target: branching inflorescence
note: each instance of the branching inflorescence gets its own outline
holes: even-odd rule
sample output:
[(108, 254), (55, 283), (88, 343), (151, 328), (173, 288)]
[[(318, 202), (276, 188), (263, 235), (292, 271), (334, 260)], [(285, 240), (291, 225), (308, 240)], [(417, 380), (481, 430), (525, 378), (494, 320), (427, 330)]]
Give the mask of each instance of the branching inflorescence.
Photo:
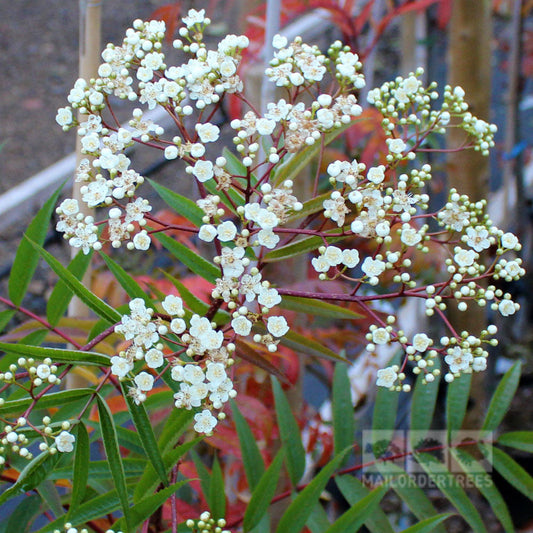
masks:
[[(397, 391), (410, 389), (406, 376), (408, 362), (431, 383), (440, 372), (434, 360), (442, 356), (447, 366), (444, 378), (449, 382), (465, 373), (483, 371), (496, 328), (493, 324), (478, 334), (455, 331), (444, 314), (452, 300), (462, 312), (473, 306), (488, 306), (506, 316), (514, 314), (520, 306), (493, 284), (493, 280), (513, 281), (523, 276), (517, 237), (496, 228), (485, 213), (485, 201), (473, 202), (453, 189), (442, 209), (430, 213), (427, 183), (432, 179), (432, 167), (417, 156), (430, 149), (429, 137), (453, 127), (465, 130), (464, 149), (472, 148), (486, 155), (494, 143), (495, 127), (471, 115), (461, 87), (445, 87), (441, 102), (434, 82), (425, 88), (420, 80), (422, 69), (369, 91), (367, 102), (381, 113), (387, 151), (382, 163), (368, 167), (355, 159), (329, 162), (311, 198), (297, 198), (294, 188), (298, 177), (290, 162), (308, 155), (307, 165), (334, 138), (360, 119), (364, 112), (356, 96), (365, 83), (358, 56), (337, 41), (323, 54), (317, 46), (308, 46), (299, 37), (290, 43), (282, 35), (274, 37), (275, 56), (264, 74), (285, 93), (261, 114), (246, 100), (238, 70), (242, 51), (248, 46), (247, 37), (228, 35), (211, 51), (203, 42), (203, 31), (210, 22), (201, 11), (190, 10), (173, 46), (190, 58), (179, 66), (168, 66), (161, 48), (166, 25), (157, 21), (135, 21), (121, 46), (107, 45), (96, 80), (78, 80), (68, 96), (70, 106), (58, 110), (57, 121), (65, 130), (76, 127), (86, 156), (77, 169), (76, 180), (81, 183), (82, 203), (105, 214), (98, 221), (73, 199), (65, 199), (56, 210), (60, 218), (57, 227), (74, 248), (101, 250), (104, 243), (134, 251), (149, 249), (153, 236), (166, 228), (152, 213), (152, 205), (136, 192), (146, 179), (131, 168), (124, 150), (138, 142), (161, 151), (167, 160), (183, 159), (186, 175), (179, 177), (198, 189), (196, 203), (202, 223), (186, 229), (213, 249), (210, 259), (218, 271), (205, 316), (190, 311), (179, 296), (169, 294), (156, 309), (138, 297), (129, 302), (129, 311), (114, 328), (129, 344), (111, 359), (111, 373), (124, 383), (134, 401), (141, 404), (165, 371), (180, 387), (174, 396), (176, 408), (197, 409), (194, 428), (198, 433), (211, 434), (226, 402), (236, 394), (230, 374), (240, 337), (275, 352), (291, 328), (286, 318), (276, 311), (284, 296), (353, 303), (374, 321), (366, 335), (368, 352), (375, 353), (381, 346), (396, 343), (404, 353), (403, 363), (378, 370), (377, 384)], [(301, 291), (264, 278), (264, 268), (270, 255), (297, 243), (309, 256), (310, 268), (320, 280), (340, 280), (349, 288), (343, 293)], [(415, 297), (425, 303), (425, 314), (442, 319), (448, 332), (437, 340), (420, 331), (408, 338), (393, 315), (383, 316), (381, 302)], [(229, 93), (249, 108), (241, 118), (231, 121), (234, 147), (240, 158), (237, 172), (226, 155), (208, 156), (221, 141), (221, 129), (211, 120)], [(412, 267), (431, 249), (438, 249), (445, 261), (432, 283), (417, 279)], [(20, 361), (35, 386), (56, 377), (52, 361), (30, 362)], [(144, 114), (159, 105), (167, 111), (179, 133), (171, 137)], [(112, 110), (112, 96), (136, 103), (128, 128), (121, 127)], [(23, 418), (7, 428), (2, 444), (24, 449), (25, 438), (16, 433), (27, 421)], [(71, 451), (73, 438), (66, 425), (55, 430), (55, 447), (60, 451)], [(14, 382), (16, 369), (0, 377), (5, 384)], [(494, 252), (491, 262), (484, 258), (488, 249)], [(44, 434), (53, 432), (43, 419)]]

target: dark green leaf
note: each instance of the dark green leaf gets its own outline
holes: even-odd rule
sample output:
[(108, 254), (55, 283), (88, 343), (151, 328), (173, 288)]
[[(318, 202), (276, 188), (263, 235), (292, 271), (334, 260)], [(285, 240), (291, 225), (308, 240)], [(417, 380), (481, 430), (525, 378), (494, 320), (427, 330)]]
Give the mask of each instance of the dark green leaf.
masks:
[(129, 531), (135, 531), (140, 525), (157, 511), (177, 490), (188, 482), (188, 480), (184, 480), (163, 489), (155, 494), (147, 496), (130, 508), (130, 522), (128, 526), (124, 518), (122, 518), (114, 524), (113, 529), (117, 531), (125, 529)]
[(402, 531), (402, 533), (430, 533), (435, 531), (437, 525), (439, 525), (447, 519), (453, 515), (450, 512), (445, 514), (440, 514), (430, 518), (428, 518)]
[(90, 452), (90, 444), (87, 430), (83, 422), (80, 422), (77, 427), (77, 432), (75, 446), (75, 452), (73, 472), (73, 482), (72, 491), (70, 497), (70, 506), (67, 516), (67, 520), (82, 502), (86, 492), (89, 472)]
[(533, 479), (529, 473), (512, 458), (507, 454), (501, 450), (495, 447), (491, 447), (491, 453), (487, 453), (484, 449), (487, 458), (493, 465), (500, 475), (506, 479), (509, 483), (531, 500), (533, 500)]
[(155, 309), (154, 305), (150, 298), (147, 294), (133, 278), (127, 273), (125, 269), (113, 260), (113, 259), (102, 252), (100, 254), (104, 260), (108, 268), (115, 278), (126, 292), (131, 299), (140, 298), (145, 302), (147, 308)]
[(333, 380), (332, 401), (333, 430), (334, 440), (334, 453), (336, 455), (349, 446), (354, 446), (355, 428), (355, 424), (354, 411), (351, 396), (351, 386), (347, 371), (348, 371), (347, 365), (343, 363), (337, 363), (335, 367)]
[[(265, 254), (262, 261), (268, 263), (281, 261), (301, 255), (317, 249), (324, 244), (324, 239), (319, 236), (303, 237), (297, 241), (291, 243), (277, 248)], [(349, 236), (345, 236), (327, 237), (325, 238), (328, 244), (333, 244)], [(340, 232), (340, 228), (331, 231), (337, 234)]]
[(204, 214), (201, 208), (193, 201), (161, 185), (154, 180), (148, 179), (151, 185), (165, 202), (170, 207), (177, 213), (183, 216), (193, 224), (199, 228), (203, 223), (202, 219)]
[(147, 457), (149, 458), (151, 464), (158, 475), (160, 480), (164, 486), (168, 486), (168, 481), (164, 463), (158, 447), (152, 426), (144, 405), (142, 404), (137, 405), (131, 396), (128, 395), (126, 388), (122, 385), (123, 394), (126, 400), (129, 412)]
[(46, 505), (52, 512), (56, 518), (64, 514), (64, 510), (61, 503), (61, 498), (57, 489), (55, 485), (51, 479), (46, 479), (35, 489), (41, 497), (43, 501)]
[(365, 496), (355, 504), (330, 526), (325, 533), (344, 533), (350, 531), (358, 531), (361, 527), (374, 511), (375, 507), (377, 506), (388, 490), (388, 487), (384, 486), (375, 489)]
[(533, 453), (533, 431), (515, 431), (513, 432), (509, 432), (499, 436), (497, 442), (503, 445), (508, 446), (528, 452)]
[[(424, 434), (431, 426), (435, 409), (440, 380), (440, 375), (435, 377), (434, 381), (430, 382), (424, 383), (424, 375), (422, 372), (417, 378), (412, 397), (411, 412), (411, 425), (412, 435), (418, 440), (424, 439)], [(440, 369), (440, 363), (438, 357), (432, 360), (435, 364), (430, 368), (433, 370)], [(410, 440), (413, 442), (413, 438)]]
[(486, 529), (480, 515), (462, 487), (458, 484), (454, 475), (449, 472), (445, 465), (436, 459), (431, 455), (424, 453), (416, 453), (415, 457), (425, 470), (429, 477), (454, 506), (461, 515), (476, 533), (486, 533)]
[[(350, 475), (336, 476), (336, 483), (340, 491), (351, 506), (355, 505), (363, 498), (370, 494), (370, 490), (360, 481), (355, 477)], [(374, 511), (365, 521), (365, 526), (373, 533), (394, 533), (394, 532), (384, 511), (378, 505)]]
[(261, 521), (262, 517), (266, 515), (269, 506), (274, 496), (280, 475), (280, 471), (283, 463), (283, 450), (280, 450), (268, 468), (263, 474), (254, 488), (252, 492), (252, 496), (246, 510), (243, 523), (244, 531), (250, 531)]
[[(74, 402), (93, 393), (93, 389), (74, 389), (72, 390), (62, 391), (54, 393), (50, 393), (40, 398), (37, 404), (39, 408), (54, 408), (60, 405), (62, 406), (68, 403)], [(25, 399), (11, 401), (7, 401), (2, 405), (0, 407), (0, 415), (8, 414), (13, 416), (24, 411), (30, 406), (33, 401), (32, 397)]]
[(211, 484), (211, 476), (209, 472), (202, 459), (194, 450), (190, 454), (193, 460), (200, 482), (202, 488), (202, 492), (207, 501), (209, 497)]
[(297, 485), (303, 475), (305, 467), (305, 451), (301, 440), (300, 429), (292, 412), (288, 401), (277, 379), (273, 377), (271, 379), (275, 402), (275, 408), (279, 431), (281, 440), (285, 454), (287, 467), (293, 486)]
[[(73, 295), (72, 290), (61, 278), (56, 284), (47, 302), (47, 320), (52, 326), (56, 325), (66, 312)], [(85, 254), (80, 250), (70, 263), (67, 268), (78, 280), (82, 279), (91, 261), (93, 254), (93, 249), (89, 254)]]
[(122, 510), (125, 518), (127, 530), (131, 532), (129, 511), (128, 492), (126, 486), (125, 476), (115, 424), (110, 410), (104, 399), (97, 395), (97, 403), (103, 443), (116, 490), (119, 497)]
[(178, 409), (173, 409), (168, 417), (164, 427), (158, 439), (158, 445), (162, 454), (164, 454), (171, 450), (178, 441), (180, 437), (188, 428), (195, 414), (194, 410)]
[(63, 183), (47, 201), (39, 211), (30, 224), (25, 234), (26, 239), (22, 240), (18, 248), (15, 259), (12, 266), (8, 284), (8, 291), (10, 300), (17, 306), (20, 306), (25, 295), (30, 282), (38, 265), (39, 255), (29, 242), (33, 241), (41, 247), (44, 243), (49, 225), (50, 219), (54, 210), (59, 195), (64, 183)]
[(301, 313), (309, 314), (313, 316), (320, 316), (325, 317), (331, 320), (340, 319), (349, 319), (351, 320), (361, 318), (363, 316), (347, 308), (321, 300), (310, 298), (287, 296), (283, 296), (282, 301), (279, 305), (281, 308), (295, 311)]
[[(138, 481), (135, 488), (134, 499), (135, 504), (148, 494), (152, 494), (156, 489), (160, 483), (159, 478), (151, 464), (148, 464), (140, 476), (137, 477)], [(180, 458), (183, 456), (192, 448), (203, 439), (199, 436), (198, 438), (171, 449), (163, 455), (163, 460), (165, 467), (165, 471), (167, 476), (176, 465)]]
[(253, 492), (264, 472), (264, 463), (255, 438), (249, 426), (244, 417), (240, 412), (235, 401), (230, 399), (232, 415), (236, 427), (245, 473), (249, 487)]
[[(312, 480), (291, 503), (281, 518), (275, 533), (285, 533), (291, 531), (301, 531), (311, 513), (314, 506), (317, 505), (321, 494), (330, 478), (341, 463), (349, 449), (348, 449), (335, 457), (321, 469), (319, 473)], [(285, 446), (285, 453), (289, 449)]]
[(94, 352), (85, 352), (77, 350), (71, 350), (38, 346), (33, 346), (21, 344), (0, 343), (0, 350), (10, 353), (14, 353), (39, 359), (44, 359), (48, 357), (55, 363), (83, 364), (84, 366), (93, 365), (107, 367), (111, 365), (109, 356)]
[(332, 359), (335, 361), (347, 362), (345, 358), (323, 345), (310, 338), (290, 330), (287, 334), (280, 339), (280, 343), (285, 346), (306, 355), (322, 358)]
[(208, 498), (209, 507), (212, 517), (216, 520), (224, 517), (226, 512), (226, 501), (224, 480), (221, 468), (217, 456), (215, 456), (213, 462), (210, 480), (210, 484)]
[(517, 389), (520, 378), (521, 368), (521, 364), (519, 360), (506, 372), (495, 391), (493, 395), (482, 427), (482, 431), (493, 431), (497, 429), (509, 407)]
[(114, 309), (95, 295), (78, 280), (75, 275), (68, 271), (61, 263), (45, 250), (34, 242), (30, 241), (32, 245), (46, 261), (50, 267), (78, 297), (84, 303), (100, 317), (106, 320), (111, 324), (121, 321), (121, 315)]
[(8, 324), (16, 312), (14, 309), (7, 309), (5, 310), (0, 312), (0, 334)]
[(488, 502), (492, 510), (505, 529), (506, 533), (514, 533), (514, 528), (513, 523), (506, 504), (503, 498), (493, 482), (492, 478), (485, 470), (481, 464), (474, 459), (466, 450), (458, 448), (452, 448), (450, 451), (457, 462), (467, 475), (467, 480), (476, 487)]
[(162, 233), (158, 233), (153, 236), (175, 257), (186, 266), (194, 273), (200, 276), (209, 282), (214, 283), (221, 275), (220, 269), (197, 254), (189, 249), (185, 245)]
[(455, 431), (460, 430), (466, 413), (467, 405), (470, 393), (472, 374), (464, 374), (447, 385), (446, 409), (447, 429), (449, 436)]
[(20, 473), (17, 481), (3, 492), (0, 496), (0, 505), (16, 496), (32, 490), (47, 478), (48, 474), (52, 471), (59, 458), (59, 454), (50, 455), (49, 451), (45, 451), (30, 461)]

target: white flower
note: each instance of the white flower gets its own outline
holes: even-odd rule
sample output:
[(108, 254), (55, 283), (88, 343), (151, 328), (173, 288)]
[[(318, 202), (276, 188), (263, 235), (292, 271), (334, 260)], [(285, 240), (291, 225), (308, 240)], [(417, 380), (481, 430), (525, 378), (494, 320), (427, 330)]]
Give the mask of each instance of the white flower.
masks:
[(112, 366), (111, 367), (111, 372), (115, 375), (119, 377), (125, 377), (133, 368), (133, 363), (122, 357), (117, 356), (113, 356), (111, 359)]
[(386, 367), (388, 368), (378, 370), (377, 375), (377, 380), (376, 385), (384, 387), (389, 388), (393, 386), (398, 376), (398, 375), (394, 367)]
[(171, 373), (171, 379), (177, 382), (182, 382), (184, 379), (184, 370), (182, 366), (178, 364), (179, 365), (172, 366)]
[(68, 198), (61, 203), (58, 209), (61, 213), (67, 216), (72, 216), (76, 215), (79, 211), (79, 205), (77, 200)]
[(63, 452), (72, 452), (74, 448), (73, 444), (75, 441), (75, 437), (67, 431), (63, 431), (55, 437), (55, 443), (58, 451)]
[(151, 239), (146, 230), (142, 230), (133, 237), (133, 242), (135, 249), (144, 251), (149, 249), (151, 243)]
[(220, 257), (220, 264), (223, 268), (224, 276), (229, 277), (239, 277), (244, 271), (244, 267), (242, 262), (245, 252), (244, 248), (240, 247), (236, 247), (232, 249), (226, 247), (222, 249), (222, 253)]
[(387, 344), (390, 340), (390, 335), (388, 331), (384, 328), (376, 328), (372, 333), (372, 340), (375, 344), (384, 345), (382, 344)]
[(195, 365), (191, 364), (187, 364), (184, 368), (183, 379), (189, 383), (194, 385), (203, 382), (205, 377), (204, 372), (200, 366)]
[(148, 367), (153, 368), (158, 368), (163, 365), (164, 361), (163, 353), (159, 349), (151, 348), (145, 355), (145, 360)]
[(209, 410), (205, 409), (201, 413), (197, 413), (194, 417), (195, 422), (194, 426), (194, 430), (199, 433), (210, 434), (213, 430), (217, 424), (217, 419), (213, 416)]
[(205, 8), (198, 11), (194, 9), (190, 9), (187, 14), (187, 16), (182, 19), (183, 23), (189, 28), (190, 28), (196, 24), (202, 24), (205, 20)]
[(358, 250), (354, 249), (345, 249), (342, 253), (342, 263), (349, 268), (353, 268), (360, 262), (359, 254)]
[(424, 333), (418, 333), (414, 335), (412, 343), (416, 351), (423, 352), (429, 347), (431, 343), (431, 339)]
[(510, 250), (514, 249), (518, 246), (519, 242), (517, 237), (513, 234), (509, 232), (508, 233), (504, 233), (501, 237), (501, 244), (503, 248), (510, 249)]
[(325, 255), (320, 255), (319, 257), (313, 258), (311, 259), (311, 263), (313, 267), (316, 271), (321, 273), (324, 272), (328, 272), (331, 267), (330, 263), (327, 260), (324, 256)]
[(276, 125), (276, 121), (265, 118), (259, 118), (256, 122), (256, 127), (258, 135), (269, 135), (273, 132)]
[(376, 277), (380, 275), (385, 269), (385, 264), (383, 261), (376, 259), (372, 259), (371, 257), (367, 257), (364, 261), (361, 267), (364, 273), (372, 277)]
[(470, 368), (470, 363), (474, 360), (471, 352), (463, 349), (457, 346), (456, 347), (448, 351), (448, 355), (446, 355), (445, 360), (453, 374), (466, 371)]
[(401, 241), (408, 246), (414, 246), (419, 243), (422, 239), (422, 235), (414, 228), (406, 224), (402, 229), (401, 234)]
[(175, 295), (167, 295), (165, 299), (162, 303), (163, 308), (169, 315), (182, 317), (184, 314), (183, 306), (183, 302), (181, 298)]
[(274, 233), (271, 229), (261, 229), (256, 235), (257, 241), (260, 246), (264, 246), (269, 249), (274, 249), (280, 240), (280, 237)]
[(51, 370), (49, 365), (45, 364), (41, 364), (37, 366), (36, 373), (38, 377), (44, 380), (48, 379), (48, 378), (51, 374)]
[(252, 322), (245, 317), (241, 315), (231, 321), (231, 325), (234, 331), (238, 335), (245, 336), (249, 335), (252, 327)]
[(273, 316), (268, 318), (267, 323), (267, 329), (272, 335), (276, 337), (280, 337), (284, 335), (289, 331), (289, 327), (286, 320), (283, 316)]
[(472, 366), (473, 371), (478, 372), (480, 372), (486, 370), (487, 366), (487, 361), (486, 357), (484, 357), (478, 356), (480, 357), (475, 357), (473, 361)]
[(71, 124), (73, 120), (73, 118), (72, 111), (70, 107), (59, 108), (56, 117), (56, 122), (61, 126), (67, 126)]
[(367, 179), (373, 183), (375, 184), (379, 184), (380, 183), (384, 180), (385, 176), (385, 167), (384, 165), (380, 165), (377, 167), (372, 167), (368, 169), (367, 175)]
[(164, 151), (164, 155), (165, 159), (170, 160), (176, 159), (178, 156), (179, 151), (177, 147), (173, 145), (171, 145), (166, 147)]
[(186, 324), (184, 320), (180, 318), (175, 318), (177, 319), (173, 319), (170, 323), (170, 327), (171, 331), (177, 334), (179, 334), (183, 333), (186, 329)]
[(515, 304), (512, 300), (508, 299), (504, 299), (499, 303), (498, 308), (498, 309), (502, 316), (508, 316), (512, 315), (516, 312), (517, 308), (517, 304)]
[(273, 38), (272, 42), (272, 46), (277, 49), (280, 49), (286, 47), (288, 43), (288, 41), (286, 37), (279, 34), (276, 34)]
[(206, 378), (211, 384), (210, 388), (217, 387), (225, 381), (227, 378), (225, 367), (222, 363), (207, 362)]
[(232, 241), (235, 237), (237, 233), (237, 229), (235, 225), (232, 221), (227, 221), (217, 226), (218, 241), (225, 242)]
[(270, 309), (271, 308), (281, 303), (281, 297), (275, 288), (266, 289), (268, 288), (262, 288), (258, 295), (257, 299), (259, 304)]
[(135, 376), (134, 380), (139, 390), (145, 392), (149, 391), (153, 388), (154, 380), (152, 375), (146, 372), (142, 372), (136, 376)]
[(338, 265), (343, 262), (343, 253), (341, 249), (335, 246), (328, 246), (325, 251), (323, 255), (324, 259), (327, 261), (330, 266), (334, 266)]
[(203, 124), (196, 124), (196, 130), (199, 136), (202, 143), (214, 142), (218, 140), (220, 132), (220, 129), (215, 125), (208, 123)]
[(397, 138), (395, 139), (387, 139), (387, 143), (389, 151), (394, 154), (399, 154), (403, 153), (406, 148), (406, 144), (405, 143), (402, 139)]
[(476, 252), (473, 250), (457, 249), (456, 247), (456, 252), (454, 256), (455, 262), (461, 267), (467, 267), (473, 265), (474, 262), (477, 256)]
[(490, 247), (491, 243), (488, 230), (483, 227), (478, 227), (474, 228), (470, 227), (466, 227), (466, 237), (465, 241), (467, 245), (474, 249), (477, 252), (481, 252), (481, 251)]
[(198, 235), (199, 239), (204, 241), (205, 242), (212, 242), (217, 235), (217, 228), (214, 226), (210, 224), (205, 224), (200, 227), (200, 229)]
[(262, 229), (272, 229), (279, 224), (279, 220), (277, 216), (272, 212), (265, 209), (261, 208), (258, 214), (257, 213), (256, 221)]
[(201, 182), (206, 182), (214, 176), (213, 163), (210, 161), (199, 160), (195, 164), (192, 170), (192, 174)]

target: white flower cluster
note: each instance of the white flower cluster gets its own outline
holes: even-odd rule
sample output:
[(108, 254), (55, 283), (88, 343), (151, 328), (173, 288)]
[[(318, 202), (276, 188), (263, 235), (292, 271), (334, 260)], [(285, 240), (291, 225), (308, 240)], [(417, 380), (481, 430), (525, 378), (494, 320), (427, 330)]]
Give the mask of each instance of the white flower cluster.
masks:
[(225, 519), (220, 519), (216, 520), (212, 518), (210, 512), (206, 511), (201, 514), (199, 520), (194, 520), (190, 519), (186, 521), (186, 526), (191, 529), (192, 533), (206, 533), (210, 532), (217, 533), (232, 533), (228, 530), (223, 529), (227, 523)]
[[(428, 214), (429, 197), (424, 188), (432, 178), (430, 164), (414, 165), (415, 153), (427, 149), (429, 135), (459, 125), (466, 133), (465, 145), (486, 154), (494, 142), (495, 127), (471, 115), (461, 88), (444, 87), (443, 102), (439, 107), (436, 83), (423, 87), (420, 70), (369, 91), (368, 100), (381, 114), (387, 145), (383, 159), (369, 167), (357, 160), (329, 162), (326, 172), (331, 189), (322, 197), (303, 204), (293, 193), (293, 180), (284, 178), (285, 164), (308, 146), (327, 141), (326, 134), (341, 130), (356, 120), (363, 112), (354, 93), (365, 85), (358, 56), (337, 41), (324, 53), (296, 38), (291, 42), (278, 34), (273, 41), (275, 55), (266, 71), (267, 78), (285, 91), (284, 98), (267, 104), (264, 114), (249, 109), (231, 123), (235, 148), (242, 161), (228, 163), (229, 156), (206, 157), (208, 145), (221, 141), (221, 127), (211, 122), (225, 93), (233, 93), (246, 103), (237, 71), (243, 50), (248, 46), (247, 37), (228, 35), (211, 51), (203, 42), (204, 29), (210, 22), (203, 10), (189, 10), (174, 46), (189, 56), (180, 66), (168, 66), (162, 50), (164, 23), (135, 21), (121, 47), (107, 46), (97, 80), (77, 81), (68, 98), (71, 105), (58, 111), (57, 122), (64, 128), (77, 126), (84, 152), (92, 158), (81, 162), (75, 179), (83, 183), (81, 200), (90, 207), (108, 207), (105, 232), (74, 200), (67, 199), (58, 207), (59, 227), (72, 245), (86, 252), (100, 249), (105, 238), (117, 249), (125, 242), (128, 249), (148, 250), (151, 238), (145, 224), (153, 217), (149, 203), (135, 193), (145, 179), (130, 168), (123, 150), (135, 142), (146, 143), (162, 151), (167, 160), (182, 158), (201, 195), (196, 202), (203, 215), (197, 238), (214, 246), (213, 262), (221, 269), (212, 292), (211, 310), (231, 313), (225, 324), (189, 312), (177, 296), (168, 296), (162, 303), (166, 315), (147, 308), (143, 300), (136, 298), (116, 329), (131, 345), (112, 359), (112, 373), (133, 383), (129, 393), (140, 403), (166, 369), (180, 385), (174, 401), (178, 408), (201, 409), (195, 417), (197, 431), (209, 434), (217, 423), (211, 409), (218, 409), (235, 393), (227, 373), (239, 335), (274, 352), (290, 328), (285, 318), (272, 311), (282, 303), (282, 293), (264, 278), (265, 257), (275, 255), (276, 248), (313, 236), (321, 238), (310, 261), (320, 280), (343, 279), (354, 283), (353, 301), (368, 305), (377, 286), (385, 281), (393, 292), (380, 298), (423, 298), (428, 316), (441, 315), (453, 300), (463, 312), (471, 305), (487, 306), (508, 317), (519, 308), (510, 295), (493, 286), (480, 283), (481, 278), (516, 280), (525, 274), (520, 258), (499, 257), (492, 265), (484, 265), (482, 253), (493, 248), (498, 256), (515, 254), (521, 248), (515, 236), (495, 228), (485, 212), (485, 202), (472, 202), (452, 189), (444, 208)], [(404, 365), (382, 369), (378, 375), (378, 385), (403, 389), (405, 364), (411, 360), (427, 382), (435, 378), (434, 358), (441, 355), (450, 368), (449, 376), (483, 369), (485, 333), (476, 338), (466, 332), (452, 335), (447, 344), (435, 342), (420, 331), (409, 341), (390, 316), (385, 322), (377, 317), (367, 337), (369, 352), (397, 342), (407, 354)], [(432, 285), (413, 276), (419, 254), (427, 254), (436, 247), (444, 256), (446, 273)], [(138, 102), (127, 129), (105, 119), (103, 113), (111, 95)], [(164, 129), (146, 119), (140, 106), (150, 109), (163, 105), (179, 128), (179, 135), (164, 139)], [(325, 94), (322, 86), (326, 79), (334, 80), (335, 86)], [(178, 346), (175, 353), (165, 353), (164, 342)], [(311, 97), (310, 105), (301, 101), (303, 93)], [(85, 117), (77, 123), (73, 109)], [(316, 191), (324, 189), (317, 176)], [(364, 287), (364, 301), (356, 291)]]
[[(71, 425), (69, 421), (64, 421), (60, 424), (54, 423), (53, 425), (49, 416), (42, 417), (42, 425), (36, 425), (32, 424), (23, 416), (21, 416), (13, 422), (4, 426), (3, 430), (0, 431), (0, 466), (4, 465), (6, 461), (6, 457), (9, 452), (13, 453), (25, 459), (29, 460), (33, 459), (34, 455), (28, 448), (30, 441), (26, 434), (29, 431), (36, 431), (43, 440), (39, 443), (38, 448), (41, 452), (47, 451), (52, 455), (58, 452), (68, 453), (74, 451), (75, 436), (70, 433)], [(5, 401), (1, 400), (0, 405)]]
[[(168, 314), (154, 317), (154, 310), (147, 308), (143, 299), (137, 298), (129, 302), (130, 314), (123, 316), (120, 324), (115, 327), (115, 331), (131, 342), (129, 347), (111, 359), (111, 372), (121, 379), (132, 379), (134, 386), (129, 388), (129, 393), (137, 404), (144, 402), (147, 394), (153, 389), (156, 381), (151, 371), (134, 372), (134, 362), (143, 360), (148, 369), (156, 370), (163, 367), (162, 372), (166, 371), (170, 362), (171, 366), (171, 378), (180, 384), (179, 392), (174, 395), (176, 407), (188, 409), (203, 407), (203, 411), (195, 415), (195, 431), (210, 434), (218, 421), (211, 413), (211, 409), (220, 410), (227, 401), (236, 395), (232, 382), (225, 370), (234, 363), (230, 355), (235, 349), (235, 344), (225, 341), (223, 332), (217, 329), (217, 325), (204, 317), (193, 315), (187, 318), (181, 298), (169, 294), (162, 303), (163, 310)], [(178, 343), (181, 349), (178, 353), (184, 353), (188, 359), (195, 362), (184, 363), (176, 354), (165, 355), (162, 340), (170, 340), (174, 344)], [(219, 418), (223, 418), (223, 413), (219, 413)]]
[[(68, 522), (64, 524), (64, 529), (60, 530), (58, 529), (54, 529), (53, 533), (89, 533), (89, 530), (86, 528), (79, 529), (75, 527), (69, 522)], [(109, 529), (104, 532), (107, 533), (122, 533), (122, 531), (116, 531)]]

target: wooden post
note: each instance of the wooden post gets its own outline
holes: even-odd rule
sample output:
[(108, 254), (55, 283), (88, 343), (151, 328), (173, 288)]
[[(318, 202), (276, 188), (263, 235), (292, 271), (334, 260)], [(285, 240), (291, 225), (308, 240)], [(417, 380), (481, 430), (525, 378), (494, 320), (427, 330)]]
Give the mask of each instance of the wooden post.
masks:
[[(79, 24), (79, 77), (88, 80), (96, 77), (100, 62), (101, 42), (101, 10), (102, 0), (79, 0), (80, 13)], [(68, 313), (70, 317), (85, 318), (90, 317), (90, 310), (78, 297), (74, 296), (69, 306)], [(80, 183), (73, 182), (72, 198), (77, 199), (80, 205), (80, 210), (86, 215), (92, 214), (93, 210), (89, 209), (81, 202)], [(85, 386), (86, 381), (79, 376), (70, 373), (67, 377), (66, 388), (77, 388)], [(81, 151), (80, 136), (76, 138), (76, 169), (81, 160), (86, 157)], [(90, 265), (83, 279), (84, 285), (89, 288), (92, 274)], [(71, 248), (72, 256), (76, 255), (78, 250)], [(79, 115), (80, 120), (85, 120)]]

